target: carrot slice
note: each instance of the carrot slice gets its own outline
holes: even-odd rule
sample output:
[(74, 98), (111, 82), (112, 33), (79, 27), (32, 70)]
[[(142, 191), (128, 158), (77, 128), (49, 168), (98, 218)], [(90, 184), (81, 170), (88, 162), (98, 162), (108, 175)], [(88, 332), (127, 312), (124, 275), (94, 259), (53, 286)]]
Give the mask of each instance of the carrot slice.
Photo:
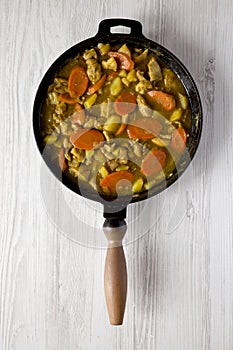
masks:
[(124, 69), (128, 71), (134, 68), (134, 61), (126, 54), (119, 52), (115, 52), (111, 51), (107, 54), (111, 57), (117, 58), (116, 59), (117, 61), (120, 69)]
[(117, 183), (121, 180), (127, 180), (131, 182), (132, 182), (134, 178), (133, 174), (126, 170), (122, 170), (122, 171), (115, 172), (108, 175), (104, 178), (101, 180), (100, 185), (103, 189), (107, 187), (111, 192), (116, 193), (116, 189)]
[(118, 73), (113, 71), (113, 72), (110, 73), (107, 77), (107, 81), (112, 81), (118, 74)]
[(161, 150), (156, 150), (154, 149), (148, 153), (142, 162), (141, 169), (141, 171), (144, 175), (149, 176), (153, 175), (159, 172), (164, 166), (166, 162), (167, 156), (165, 151)]
[(97, 91), (101, 88), (102, 88), (105, 82), (107, 76), (105, 73), (96, 83), (89, 87), (88, 91), (90, 95), (94, 94)]
[(58, 158), (59, 166), (62, 172), (63, 172), (67, 169), (66, 158), (65, 160), (64, 150), (62, 147), (59, 152)]
[(127, 126), (127, 124), (123, 123), (122, 123), (117, 131), (115, 135), (121, 135), (119, 134), (123, 133)]
[(160, 107), (167, 111), (173, 110), (176, 106), (176, 102), (174, 96), (170, 94), (166, 93), (162, 91), (152, 90), (153, 91), (149, 91), (147, 94), (151, 100), (157, 104)]
[(70, 137), (70, 141), (75, 147), (86, 150), (90, 150), (94, 148), (100, 143), (104, 141), (104, 137), (102, 133), (96, 130), (92, 129), (79, 129), (71, 133)]
[(145, 118), (140, 118), (134, 121), (127, 127), (127, 131), (129, 138), (134, 139), (140, 139), (144, 140), (153, 138), (158, 135), (162, 128), (161, 124), (156, 120), (152, 118), (147, 117)]
[(82, 96), (85, 92), (88, 86), (89, 80), (85, 70), (83, 66), (78, 66), (74, 67), (70, 74), (68, 81), (68, 89), (69, 93), (72, 98), (76, 98)]
[(72, 122), (79, 125), (83, 125), (85, 121), (86, 116), (85, 113), (85, 112), (81, 104), (77, 103), (76, 103), (74, 107), (74, 112), (72, 116)]
[(171, 143), (171, 147), (178, 153), (182, 153), (186, 147), (187, 135), (185, 131), (182, 127), (175, 129), (172, 135)]
[(68, 104), (76, 104), (76, 100), (71, 97), (67, 94), (61, 94), (58, 96), (58, 100), (64, 102)]
[(128, 92), (126, 91), (119, 95), (115, 101), (114, 105), (115, 111), (120, 115), (124, 115), (133, 112), (136, 106), (136, 99), (135, 95), (131, 92)]

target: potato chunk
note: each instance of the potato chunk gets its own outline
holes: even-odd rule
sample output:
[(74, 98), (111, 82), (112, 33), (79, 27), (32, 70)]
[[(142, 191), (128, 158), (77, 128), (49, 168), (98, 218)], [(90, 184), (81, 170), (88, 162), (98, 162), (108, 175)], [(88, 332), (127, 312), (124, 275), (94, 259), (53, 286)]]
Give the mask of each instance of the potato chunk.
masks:
[(147, 49), (144, 51), (139, 55), (135, 57), (134, 56), (134, 60), (136, 64), (140, 63), (147, 58), (148, 53), (148, 49)]
[(105, 55), (109, 52), (111, 48), (109, 43), (106, 44), (100, 43), (98, 45), (99, 52), (100, 50), (101, 55)]
[(120, 77), (116, 77), (113, 81), (110, 87), (110, 89), (111, 95), (116, 96), (120, 93), (122, 89), (122, 85)]
[(118, 51), (119, 52), (123, 53), (127, 55), (131, 58), (131, 52), (125, 43), (124, 45), (122, 45)]

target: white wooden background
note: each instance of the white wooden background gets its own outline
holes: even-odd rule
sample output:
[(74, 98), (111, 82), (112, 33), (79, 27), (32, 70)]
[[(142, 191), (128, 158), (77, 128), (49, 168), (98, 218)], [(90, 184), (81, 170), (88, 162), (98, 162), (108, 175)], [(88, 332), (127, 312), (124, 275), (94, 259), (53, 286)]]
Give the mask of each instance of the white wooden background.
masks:
[[(0, 193), (0, 350), (7, 350), (106, 350), (112, 349), (133, 350), (231, 350), (233, 346), (233, 175), (233, 106), (232, 102), (233, 84), (233, 29), (233, 9), (232, 0), (131, 0), (61, 1), (0, 0), (0, 82), (1, 86), (0, 103), (0, 164), (1, 187)], [(64, 237), (50, 219), (42, 199), (40, 177), (41, 162), (33, 137), (31, 119), (33, 100), (40, 80), (51, 63), (65, 50), (77, 42), (96, 34), (99, 20), (108, 17), (129, 17), (142, 21), (145, 35), (170, 49), (187, 65), (200, 90), (204, 111), (204, 128), (201, 143), (193, 164), (192, 176), (186, 174), (164, 194), (167, 204), (155, 225), (141, 238), (125, 247), (128, 262), (129, 288), (124, 327), (109, 327), (103, 289), (104, 249), (88, 248)], [(166, 231), (167, 223), (172, 213), (178, 187), (182, 201), (182, 211), (176, 206), (175, 213), (178, 217), (178, 225), (169, 235)], [(82, 200), (77, 198), (77, 211), (81, 211), (86, 218), (93, 217), (101, 226), (102, 220), (97, 209), (86, 206), (83, 211)], [(139, 218), (132, 226), (128, 235), (138, 237), (140, 225), (144, 218)], [(129, 220), (139, 213), (140, 205), (129, 208)], [(95, 230), (87, 226), (86, 232), (95, 235)], [(151, 207), (151, 218), (158, 208)]]

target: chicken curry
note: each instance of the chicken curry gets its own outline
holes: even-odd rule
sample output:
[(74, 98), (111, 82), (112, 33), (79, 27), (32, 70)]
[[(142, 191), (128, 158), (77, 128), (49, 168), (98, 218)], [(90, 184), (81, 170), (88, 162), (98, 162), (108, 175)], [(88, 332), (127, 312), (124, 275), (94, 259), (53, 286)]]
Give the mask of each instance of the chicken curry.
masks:
[(113, 47), (108, 43), (99, 43), (97, 47), (91, 48), (73, 58), (58, 72), (49, 88), (43, 106), (41, 118), (44, 143), (50, 154), (52, 160), (59, 165), (62, 172), (78, 185), (80, 181), (89, 184), (95, 190), (102, 195), (110, 198), (131, 193), (134, 197), (150, 189), (164, 179), (168, 179), (175, 171), (177, 163), (185, 151), (191, 127), (191, 113), (188, 98), (184, 88), (178, 76), (151, 50), (138, 47), (130, 47), (127, 43)]

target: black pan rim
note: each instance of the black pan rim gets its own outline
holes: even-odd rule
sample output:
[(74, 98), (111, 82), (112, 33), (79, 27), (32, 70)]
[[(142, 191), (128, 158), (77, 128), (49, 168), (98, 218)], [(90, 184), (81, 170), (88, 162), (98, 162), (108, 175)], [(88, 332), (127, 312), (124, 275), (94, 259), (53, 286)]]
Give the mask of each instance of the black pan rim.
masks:
[[(64, 176), (62, 178), (52, 170), (50, 165), (43, 156), (42, 140), (40, 130), (40, 115), (43, 97), (47, 92), (46, 86), (48, 87), (57, 71), (63, 67), (68, 61), (76, 56), (78, 52), (82, 52), (86, 47), (94, 47), (98, 42), (105, 41), (117, 42), (126, 41), (151, 50), (155, 50), (161, 59), (161, 55), (177, 65), (178, 69), (179, 70), (172, 68), (181, 80), (188, 94), (190, 105), (193, 101), (187, 88), (187, 86), (183, 81), (185, 77), (190, 84), (195, 95), (195, 103), (197, 106), (197, 112), (198, 116), (197, 120), (198, 126), (196, 126), (192, 123), (192, 132), (195, 126), (195, 132), (193, 134), (195, 137), (192, 142), (189, 155), (190, 161), (185, 163), (184, 167), (175, 172), (171, 178), (167, 180), (166, 185), (163, 184), (160, 188), (155, 186), (155, 188), (148, 197), (148, 192), (144, 192), (138, 196), (131, 199), (130, 203), (138, 202), (154, 196), (165, 190), (180, 178), (195, 156), (201, 137), (203, 122), (203, 113), (200, 95), (194, 80), (185, 65), (171, 52), (166, 48), (158, 43), (151, 40), (143, 36), (137, 37), (130, 34), (111, 34), (106, 35), (98, 35), (84, 40), (72, 46), (58, 57), (51, 65), (43, 77), (36, 92), (33, 109), (33, 127), (34, 135), (38, 149), (41, 155), (49, 169), (62, 184), (78, 195), (82, 196), (77, 186), (72, 185)], [(100, 198), (91, 191), (91, 195), (85, 195), (86, 198), (96, 201), (101, 202)], [(127, 198), (122, 197), (122, 209), (127, 201)], [(109, 201), (109, 207), (114, 209), (114, 202)], [(103, 201), (104, 207), (108, 206), (105, 201)], [(194, 119), (193, 112), (191, 104), (192, 116)]]

